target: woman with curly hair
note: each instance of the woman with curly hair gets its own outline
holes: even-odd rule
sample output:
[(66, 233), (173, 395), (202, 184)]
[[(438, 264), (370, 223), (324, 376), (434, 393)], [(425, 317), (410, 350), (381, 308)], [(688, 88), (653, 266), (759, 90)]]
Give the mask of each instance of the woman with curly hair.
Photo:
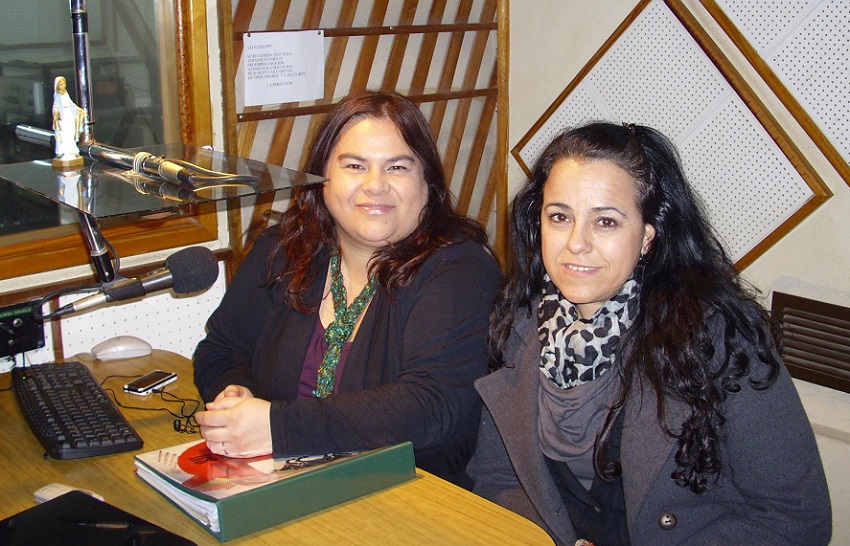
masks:
[(468, 468), (478, 493), (541, 524), (559, 544), (643, 545), (702, 544), (827, 544), (831, 535), (831, 511), (826, 481), (810, 424), (777, 350), (777, 340), (767, 314), (740, 277), (711, 228), (687, 182), (674, 146), (660, 133), (648, 127), (597, 122), (563, 132), (544, 150), (527, 184), (514, 199), (511, 219), (513, 262), (490, 325), (489, 342), (496, 371), (475, 383), (485, 405), (476, 453)]

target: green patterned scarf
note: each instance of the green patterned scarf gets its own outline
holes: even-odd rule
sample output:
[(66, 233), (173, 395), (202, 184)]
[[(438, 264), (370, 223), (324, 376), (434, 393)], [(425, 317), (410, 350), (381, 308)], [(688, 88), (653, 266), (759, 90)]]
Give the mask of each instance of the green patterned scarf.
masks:
[(319, 398), (326, 398), (333, 390), (336, 368), (339, 362), (342, 347), (353, 331), (355, 323), (374, 293), (377, 285), (375, 275), (371, 276), (367, 284), (349, 307), (346, 307), (347, 295), (340, 269), (340, 258), (338, 249), (333, 249), (330, 260), (331, 290), (334, 308), (334, 320), (327, 328), (324, 336), (328, 346), (319, 369), (316, 386), (312, 394)]

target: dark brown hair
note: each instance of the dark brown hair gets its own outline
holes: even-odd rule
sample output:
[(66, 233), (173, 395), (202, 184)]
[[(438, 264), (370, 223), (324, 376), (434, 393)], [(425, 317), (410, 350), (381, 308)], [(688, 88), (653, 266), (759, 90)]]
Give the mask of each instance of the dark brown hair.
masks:
[[(387, 120), (395, 125), (406, 144), (421, 162), (428, 191), (428, 198), (416, 229), (402, 240), (388, 245), (376, 251), (370, 263), (370, 274), (375, 274), (380, 284), (390, 292), (409, 282), (425, 259), (442, 246), (469, 239), (487, 245), (487, 233), (477, 222), (457, 213), (443, 171), (439, 153), (429, 126), (420, 109), (411, 101), (400, 94), (365, 91), (350, 95), (338, 103), (325, 117), (314, 140), (304, 171), (324, 177), (330, 155), (342, 132), (349, 122), (367, 118)], [(278, 226), (280, 238), (272, 253), (272, 261), (284, 256), (285, 265), (281, 271), (272, 271), (270, 280), (275, 283), (287, 280), (284, 301), (298, 310), (307, 311), (309, 307), (303, 300), (303, 294), (319, 272), (311, 268), (316, 257), (323, 250), (337, 246), (336, 225), (324, 201), (323, 184), (294, 188), (291, 203)]]

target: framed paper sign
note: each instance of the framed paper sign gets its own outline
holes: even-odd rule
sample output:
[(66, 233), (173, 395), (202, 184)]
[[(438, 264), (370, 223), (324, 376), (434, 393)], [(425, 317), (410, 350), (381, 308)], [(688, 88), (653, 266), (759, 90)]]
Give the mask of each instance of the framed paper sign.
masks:
[(324, 85), (324, 34), (322, 30), (312, 31), (288, 32), (250, 32), (245, 34), (242, 61), (245, 106), (255, 106), (312, 100), (322, 97)]

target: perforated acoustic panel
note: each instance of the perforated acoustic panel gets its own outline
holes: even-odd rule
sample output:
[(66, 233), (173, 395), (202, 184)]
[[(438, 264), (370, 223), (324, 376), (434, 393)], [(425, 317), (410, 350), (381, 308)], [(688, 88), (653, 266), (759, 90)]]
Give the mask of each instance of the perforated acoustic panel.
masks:
[[(212, 287), (202, 293), (175, 297), (170, 291), (152, 294), (134, 301), (116, 302), (84, 314), (70, 315), (62, 319), (62, 334), (63, 352), (66, 358), (79, 354), (89, 353), (93, 346), (114, 336), (131, 335), (144, 339), (155, 349), (167, 350), (191, 358), (199, 341), (205, 337), (205, 325), (212, 312), (218, 307), (226, 287), (224, 271), (222, 266), (219, 277)], [(63, 305), (75, 300), (80, 296), (62, 298), (59, 304)]]
[(743, 268), (831, 194), (792, 145), (785, 145), (787, 137), (761, 108), (751, 109), (749, 105), (758, 103), (747, 88), (732, 86), (738, 75), (725, 72), (719, 58), (710, 56), (693, 34), (697, 29), (683, 21), (684, 8), (676, 1), (677, 12), (660, 0), (642, 2), (584, 69), (511, 152), (526, 172), (553, 137), (567, 127), (593, 120), (636, 123), (651, 126), (666, 134), (679, 148), (689, 180), (705, 202), (712, 222), (739, 268)]
[(762, 0), (700, 0), (704, 6), (753, 65), (847, 183), (850, 184), (850, 107), (847, 94), (850, 87), (850, 0), (777, 1), (766, 3)]

